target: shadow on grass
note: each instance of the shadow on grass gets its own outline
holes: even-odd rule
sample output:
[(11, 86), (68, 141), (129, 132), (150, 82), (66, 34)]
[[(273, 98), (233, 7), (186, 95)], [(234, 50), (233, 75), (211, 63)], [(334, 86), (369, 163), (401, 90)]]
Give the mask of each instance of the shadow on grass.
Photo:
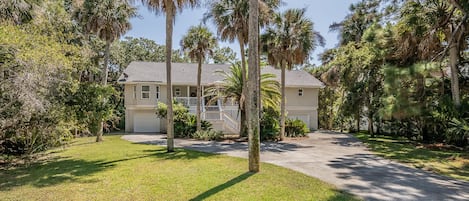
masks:
[(217, 154), (208, 153), (197, 151), (189, 150), (178, 148), (173, 152), (167, 152), (166, 149), (158, 150), (151, 149), (147, 150), (143, 150), (142, 152), (148, 153), (148, 155), (156, 157), (157, 159), (168, 160), (192, 160), (205, 157), (211, 157), (217, 155)]
[(205, 192), (189, 200), (194, 201), (203, 200), (208, 198), (209, 197), (235, 185), (245, 180), (255, 174), (256, 173), (246, 172), (226, 182), (208, 190)]
[(37, 187), (44, 187), (59, 184), (65, 182), (72, 182), (81, 181), (85, 183), (95, 182), (91, 180), (81, 180), (81, 176), (86, 176), (114, 166), (114, 164), (102, 161), (88, 161), (79, 159), (61, 158), (54, 161), (41, 164), (35, 164), (27, 168), (18, 168), (10, 170), (0, 171), (0, 191), (7, 191), (14, 187), (26, 185), (31, 185)]

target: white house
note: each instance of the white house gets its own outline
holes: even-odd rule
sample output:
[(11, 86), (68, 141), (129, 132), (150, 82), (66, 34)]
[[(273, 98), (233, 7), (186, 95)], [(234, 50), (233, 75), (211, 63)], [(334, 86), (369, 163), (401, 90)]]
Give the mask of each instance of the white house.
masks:
[[(118, 82), (124, 85), (125, 107), (125, 132), (164, 132), (166, 129), (166, 120), (162, 119), (158, 119), (155, 113), (155, 108), (159, 100), (166, 103), (166, 63), (142, 62), (132, 62), (124, 71)], [(292, 118), (299, 119), (305, 122), (310, 129), (317, 129), (318, 125), (317, 108), (318, 110), (318, 91), (325, 85), (305, 71), (295, 70), (291, 71), (286, 71), (286, 108), (288, 118)], [(173, 96), (177, 101), (182, 103), (188, 107), (191, 113), (195, 113), (196, 109), (196, 98), (197, 64), (185, 63), (172, 63), (172, 74)], [(239, 130), (239, 117), (237, 103), (233, 102), (224, 103), (220, 101), (207, 105), (205, 99), (202, 99), (202, 118), (211, 122), (216, 130), (220, 130), (226, 133), (237, 133)], [(229, 69), (230, 65), (220, 64), (203, 64), (202, 69), (202, 89), (217, 82), (223, 81), (223, 77), (214, 72), (221, 70), (230, 73)], [(271, 73), (276, 75), (279, 82), (281, 71), (268, 66), (261, 69), (263, 73)]]

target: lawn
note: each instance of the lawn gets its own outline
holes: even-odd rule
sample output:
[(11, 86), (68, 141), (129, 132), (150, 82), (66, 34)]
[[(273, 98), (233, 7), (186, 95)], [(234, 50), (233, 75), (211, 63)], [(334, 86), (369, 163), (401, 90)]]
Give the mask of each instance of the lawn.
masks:
[(123, 140), (118, 136), (108, 136), (103, 143), (94, 143), (94, 138), (82, 138), (75, 141), (69, 147), (51, 151), (49, 160), (23, 168), (0, 170), (0, 200), (352, 200), (357, 199), (350, 195), (339, 191), (332, 186), (319, 180), (294, 171), (273, 165), (263, 163), (261, 172), (256, 174), (246, 172), (248, 163), (246, 159), (204, 153), (179, 149), (173, 153), (166, 153), (164, 147), (151, 145), (135, 144)]
[(466, 151), (449, 150), (435, 146), (432, 147), (414, 143), (405, 139), (395, 139), (384, 136), (378, 136), (374, 138), (369, 137), (369, 135), (365, 133), (359, 133), (354, 135), (363, 141), (377, 154), (386, 158), (393, 159), (410, 165), (419, 168), (452, 177), (458, 179), (469, 181), (469, 153)]

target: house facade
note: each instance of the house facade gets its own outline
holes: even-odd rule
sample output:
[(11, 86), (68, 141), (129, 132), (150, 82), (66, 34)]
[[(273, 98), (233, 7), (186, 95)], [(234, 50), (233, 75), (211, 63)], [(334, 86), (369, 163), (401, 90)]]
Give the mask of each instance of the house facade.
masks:
[[(119, 83), (124, 85), (125, 121), (125, 131), (130, 133), (159, 132), (166, 132), (166, 120), (157, 118), (155, 111), (156, 106), (159, 101), (166, 103), (167, 96), (166, 73), (166, 63), (142, 62), (131, 62), (119, 79)], [(324, 85), (318, 80), (305, 71), (297, 71), (295, 70), (286, 72), (286, 108), (288, 118), (299, 119), (305, 122), (308, 127), (313, 130), (317, 129), (318, 123), (318, 97), (319, 91)], [(197, 101), (196, 97), (197, 69), (197, 64), (183, 63), (172, 63), (172, 76), (173, 98), (188, 107), (190, 113), (195, 114)], [(221, 100), (208, 102), (209, 97), (203, 96), (202, 101), (202, 119), (206, 120), (212, 123), (215, 130), (219, 130), (225, 133), (237, 133), (239, 130), (239, 123), (240, 115), (238, 111), (238, 104), (234, 101), (221, 102)], [(223, 77), (215, 71), (224, 71), (228, 73), (230, 65), (220, 64), (204, 64), (202, 68), (202, 92), (207, 87), (223, 80)], [(280, 82), (280, 70), (267, 66), (262, 69), (262, 73), (271, 73), (276, 75)]]

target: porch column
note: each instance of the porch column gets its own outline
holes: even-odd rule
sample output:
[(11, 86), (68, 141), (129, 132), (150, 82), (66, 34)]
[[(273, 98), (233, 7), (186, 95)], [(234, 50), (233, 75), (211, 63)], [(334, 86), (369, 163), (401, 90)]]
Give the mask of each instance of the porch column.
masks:
[(190, 107), (191, 106), (190, 101), (190, 87), (188, 84), (186, 94), (186, 98), (188, 102), (188, 106)]

